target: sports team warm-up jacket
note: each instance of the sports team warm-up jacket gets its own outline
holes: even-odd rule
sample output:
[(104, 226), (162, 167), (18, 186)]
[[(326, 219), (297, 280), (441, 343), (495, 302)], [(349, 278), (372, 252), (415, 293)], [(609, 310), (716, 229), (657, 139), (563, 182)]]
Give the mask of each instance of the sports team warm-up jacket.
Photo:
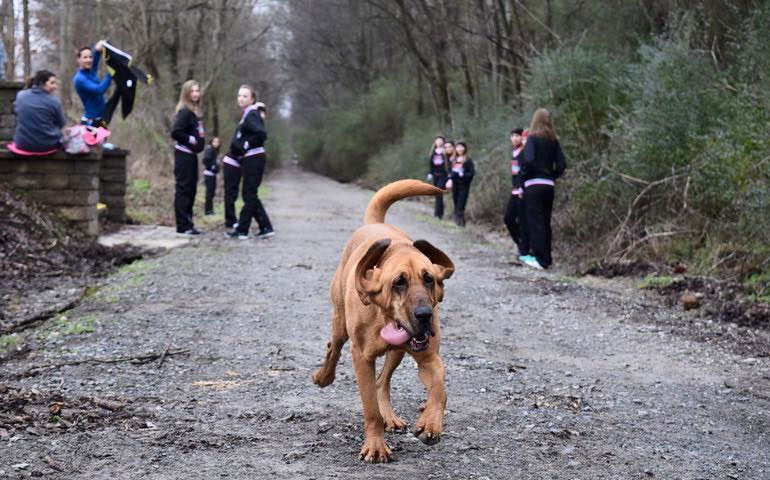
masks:
[(112, 78), (115, 83), (115, 91), (104, 107), (104, 111), (103, 118), (105, 122), (109, 123), (118, 104), (121, 103), (121, 112), (123, 119), (131, 113), (136, 95), (137, 81), (147, 84), (151, 83), (152, 77), (136, 67), (131, 65), (132, 60), (132, 56), (112, 45), (106, 42), (103, 43), (105, 53), (106, 63), (114, 72)]
[(202, 152), (205, 146), (201, 121), (194, 112), (184, 106), (177, 114), (173, 125), (171, 135), (173, 139), (177, 141), (176, 149), (188, 153), (196, 154)]
[(233, 155), (242, 156), (255, 149), (263, 147), (267, 136), (266, 128), (256, 105), (249, 105), (244, 111), (243, 117), (234, 134), (230, 147), (230, 151)]

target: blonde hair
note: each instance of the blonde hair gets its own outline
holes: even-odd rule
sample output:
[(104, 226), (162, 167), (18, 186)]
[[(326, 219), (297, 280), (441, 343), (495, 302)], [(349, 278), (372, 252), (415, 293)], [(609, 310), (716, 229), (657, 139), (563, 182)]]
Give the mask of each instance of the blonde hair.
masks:
[(176, 106), (176, 112), (179, 112), (183, 108), (187, 108), (199, 117), (202, 116), (200, 105), (200, 99), (195, 103), (191, 98), (191, 92), (194, 86), (200, 87), (198, 82), (192, 79), (184, 82), (181, 88), (178, 102)]
[(442, 149), (443, 147), (443, 143), (446, 141), (444, 137), (445, 136), (439, 135), (434, 138), (429, 151), (429, 155), (433, 155), (434, 152), (436, 147), (436, 140), (441, 139), (442, 141)]
[(529, 135), (552, 140), (556, 140), (557, 136), (554, 128), (552, 124), (550, 114), (548, 110), (544, 108), (539, 108), (534, 112), (529, 130)]

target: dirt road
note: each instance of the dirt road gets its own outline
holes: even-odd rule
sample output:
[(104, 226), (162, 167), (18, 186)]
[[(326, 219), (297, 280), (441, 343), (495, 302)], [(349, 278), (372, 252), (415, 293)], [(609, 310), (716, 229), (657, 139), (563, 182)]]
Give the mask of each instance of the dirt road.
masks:
[[(357, 459), (362, 440), (362, 419), (347, 348), (335, 384), (321, 391), (309, 378), (320, 363), (329, 334), (330, 310), (327, 289), (347, 236), (360, 225), (370, 192), (305, 173), (283, 171), (271, 176), (266, 204), (279, 234), (270, 240), (226, 240), (220, 232), (209, 232), (198, 241), (157, 258), (134, 263), (110, 278), (79, 307), (35, 330), (32, 347), (2, 364), (0, 399), (0, 478), (123, 479), (297, 478), (616, 479), (650, 478), (671, 479), (770, 479), (770, 359), (741, 356), (673, 334), (654, 319), (672, 312), (642, 305), (620, 293), (593, 289), (553, 273), (536, 273), (507, 263), (513, 255), (486, 241), (472, 228), (465, 230), (429, 219), (430, 204), (403, 201), (392, 209), (387, 220), (443, 249), (455, 262), (458, 270), (448, 282), (442, 310), (442, 355), (447, 367), (448, 410), (443, 440), (429, 448), (407, 433), (385, 435), (396, 456), (393, 464), (367, 465)], [(412, 423), (425, 396), (413, 362), (407, 358), (394, 376), (393, 399), (397, 413)], [(92, 362), (31, 370), (45, 365), (97, 358)]]

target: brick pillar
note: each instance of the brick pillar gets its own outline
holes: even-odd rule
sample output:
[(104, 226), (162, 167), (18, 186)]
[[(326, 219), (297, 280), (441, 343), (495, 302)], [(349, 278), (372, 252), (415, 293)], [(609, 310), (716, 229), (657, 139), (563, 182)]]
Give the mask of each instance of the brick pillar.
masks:
[(99, 201), (105, 204), (107, 209), (105, 217), (111, 221), (119, 223), (125, 223), (127, 219), (126, 214), (125, 196), (126, 192), (126, 166), (127, 158), (130, 152), (128, 150), (118, 149), (109, 150), (103, 149), (99, 175), (100, 184)]
[(16, 122), (15, 114), (13, 110), (13, 103), (17, 94), (23, 87), (23, 82), (0, 81), (0, 142), (10, 142), (13, 138)]

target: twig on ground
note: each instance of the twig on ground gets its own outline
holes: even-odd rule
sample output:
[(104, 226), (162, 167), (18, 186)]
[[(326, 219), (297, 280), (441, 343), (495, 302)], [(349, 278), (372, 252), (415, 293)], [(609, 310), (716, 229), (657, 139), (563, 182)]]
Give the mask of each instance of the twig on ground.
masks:
[[(109, 364), (126, 362), (130, 362), (136, 364), (144, 364), (159, 358), (164, 352), (156, 353), (134, 356), (127, 356), (111, 358), (96, 357), (51, 364), (46, 364), (33, 367), (21, 373), (15, 375), (15, 378), (22, 378), (36, 375), (46, 369), (85, 364), (87, 363), (102, 364)], [(170, 356), (189, 353), (189, 349), (167, 350), (164, 356)]]
[(162, 367), (163, 363), (171, 345), (174, 339), (172, 338), (166, 345), (160, 357), (158, 366), (156, 367), (159, 369)]
[(51, 308), (15, 323), (7, 326), (0, 326), (0, 334), (3, 335), (20, 331), (30, 327), (34, 322), (45, 320), (59, 313), (70, 309), (74, 307), (84, 298), (87, 289), (81, 289), (77, 295)]

